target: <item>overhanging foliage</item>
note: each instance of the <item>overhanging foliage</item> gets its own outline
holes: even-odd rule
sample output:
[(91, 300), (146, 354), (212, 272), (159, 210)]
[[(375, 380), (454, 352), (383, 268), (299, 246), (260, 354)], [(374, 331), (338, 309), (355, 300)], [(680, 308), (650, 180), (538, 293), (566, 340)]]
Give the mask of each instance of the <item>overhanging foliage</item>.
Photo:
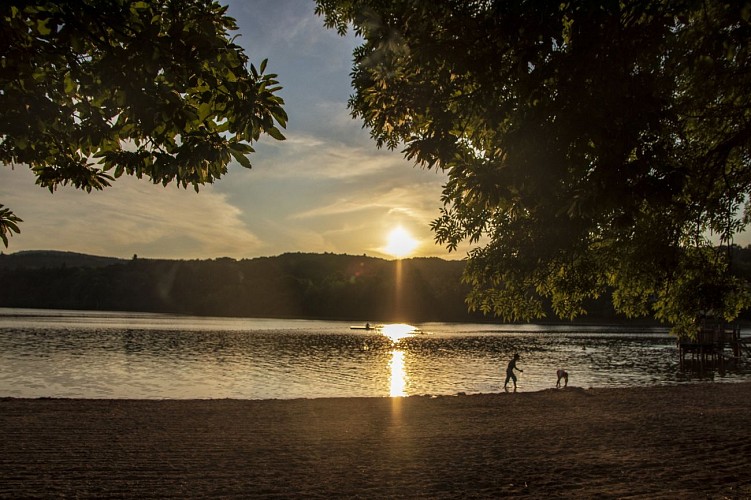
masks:
[(465, 239), (478, 245), (471, 251), (464, 279), (472, 285), (468, 306), (511, 320), (527, 320), (544, 316), (543, 301), (550, 300), (558, 317), (573, 318), (585, 313), (584, 301), (612, 290), (615, 309), (630, 316), (650, 315), (674, 325), (677, 333), (690, 336), (704, 316), (732, 321), (749, 302), (747, 283), (731, 276), (727, 254), (717, 243), (728, 246), (748, 222), (743, 208), (751, 191), (751, 52), (751, 2), (652, 1), (642, 0), (595, 2), (536, 2), (520, 0), (431, 2), (351, 0), (317, 0), (326, 25), (344, 33), (350, 25), (365, 41), (354, 53), (352, 113), (365, 122), (378, 146), (403, 147), (405, 156), (423, 167), (447, 170), (442, 214), (432, 225), (437, 241), (454, 250)]
[[(249, 63), (245, 53), (228, 35), (237, 28), (234, 20), (226, 15), (227, 8), (212, 0), (121, 0), (31, 1), (9, 0), (0, 3), (0, 126), (0, 161), (6, 165), (25, 164), (33, 170), (37, 183), (53, 192), (57, 186), (68, 184), (87, 191), (102, 189), (124, 174), (146, 177), (157, 183), (198, 187), (224, 175), (232, 158), (250, 169), (247, 155), (253, 151), (252, 145), (263, 133), (281, 141), (284, 137), (277, 126), (285, 127), (287, 119), (275, 74), (264, 74), (266, 61), (257, 68)], [(7, 236), (18, 231), (17, 218), (7, 209), (0, 213), (0, 234), (7, 247)]]

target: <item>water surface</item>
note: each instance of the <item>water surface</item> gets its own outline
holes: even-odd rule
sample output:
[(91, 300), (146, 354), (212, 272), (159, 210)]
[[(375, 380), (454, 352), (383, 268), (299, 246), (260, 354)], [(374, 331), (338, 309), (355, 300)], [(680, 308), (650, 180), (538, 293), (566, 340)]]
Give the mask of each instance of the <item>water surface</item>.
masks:
[(416, 325), (420, 333), (390, 336), (383, 331), (350, 330), (350, 323), (333, 321), (190, 317), (175, 315), (7, 309), (0, 309), (0, 397), (163, 398), (217, 398), (274, 399), (365, 396), (374, 397), (498, 392), (502, 390), (506, 364), (516, 351), (520, 354), (518, 390), (526, 392), (554, 388), (556, 368), (568, 369), (571, 385), (581, 387), (618, 387), (681, 383), (703, 379), (732, 382), (751, 379), (748, 368), (699, 375), (679, 370), (675, 339), (663, 328), (609, 326), (573, 326), (428, 323)]

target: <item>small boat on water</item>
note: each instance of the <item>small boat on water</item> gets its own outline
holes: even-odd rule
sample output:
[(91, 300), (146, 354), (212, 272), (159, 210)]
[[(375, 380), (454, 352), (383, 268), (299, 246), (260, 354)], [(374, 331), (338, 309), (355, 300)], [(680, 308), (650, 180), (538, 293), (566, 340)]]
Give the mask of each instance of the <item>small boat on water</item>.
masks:
[(380, 326), (378, 325), (372, 325), (369, 323), (367, 323), (363, 326), (350, 326), (350, 329), (355, 330), (376, 330), (380, 328)]

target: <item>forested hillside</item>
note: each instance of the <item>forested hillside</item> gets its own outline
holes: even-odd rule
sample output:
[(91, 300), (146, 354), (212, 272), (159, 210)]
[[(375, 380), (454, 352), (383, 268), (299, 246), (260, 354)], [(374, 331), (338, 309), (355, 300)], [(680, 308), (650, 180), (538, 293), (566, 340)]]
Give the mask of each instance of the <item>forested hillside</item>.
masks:
[[(464, 263), (433, 258), (412, 258), (399, 262), (364, 256), (294, 253), (271, 257), (237, 260), (226, 258), (210, 260), (162, 260), (133, 258), (129, 260), (92, 256), (66, 252), (38, 251), (0, 254), (0, 307), (8, 307), (163, 312), (198, 315), (253, 317), (311, 318), (382, 322), (391, 321), (492, 321), (478, 313), (469, 314), (464, 300), (469, 288), (460, 282)], [(614, 315), (608, 296), (587, 304), (589, 314), (581, 320), (597, 321), (621, 321), (625, 318)], [(751, 248), (734, 247), (733, 254), (733, 271), (751, 281)], [(749, 319), (748, 310), (741, 319)]]
[(125, 260), (116, 258), (90, 255), (71, 252), (55, 251), (22, 251), (10, 255), (0, 254), (0, 269), (9, 268), (47, 268), (70, 267), (101, 267), (126, 262)]
[[(464, 299), (467, 289), (460, 281), (464, 263), (431, 258), (406, 259), (400, 263), (364, 256), (295, 253), (274, 257), (237, 260), (227, 258), (212, 260), (158, 260), (133, 258), (129, 261), (57, 252), (21, 252), (0, 257), (0, 307), (20, 307), (165, 312), (200, 315), (347, 319), (365, 321), (465, 321), (482, 319), (481, 315), (468, 315)], [(398, 271), (401, 284), (397, 288)]]

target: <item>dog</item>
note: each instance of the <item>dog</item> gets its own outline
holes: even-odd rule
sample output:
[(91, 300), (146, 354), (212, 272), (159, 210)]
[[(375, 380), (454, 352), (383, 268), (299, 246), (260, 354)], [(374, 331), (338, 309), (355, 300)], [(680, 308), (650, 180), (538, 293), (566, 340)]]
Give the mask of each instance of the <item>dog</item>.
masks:
[(565, 370), (561, 369), (558, 369), (556, 373), (557, 375), (557, 381), (556, 388), (559, 388), (561, 385), (561, 381), (563, 378), (564, 382), (564, 387), (567, 387), (568, 381), (568, 374)]

